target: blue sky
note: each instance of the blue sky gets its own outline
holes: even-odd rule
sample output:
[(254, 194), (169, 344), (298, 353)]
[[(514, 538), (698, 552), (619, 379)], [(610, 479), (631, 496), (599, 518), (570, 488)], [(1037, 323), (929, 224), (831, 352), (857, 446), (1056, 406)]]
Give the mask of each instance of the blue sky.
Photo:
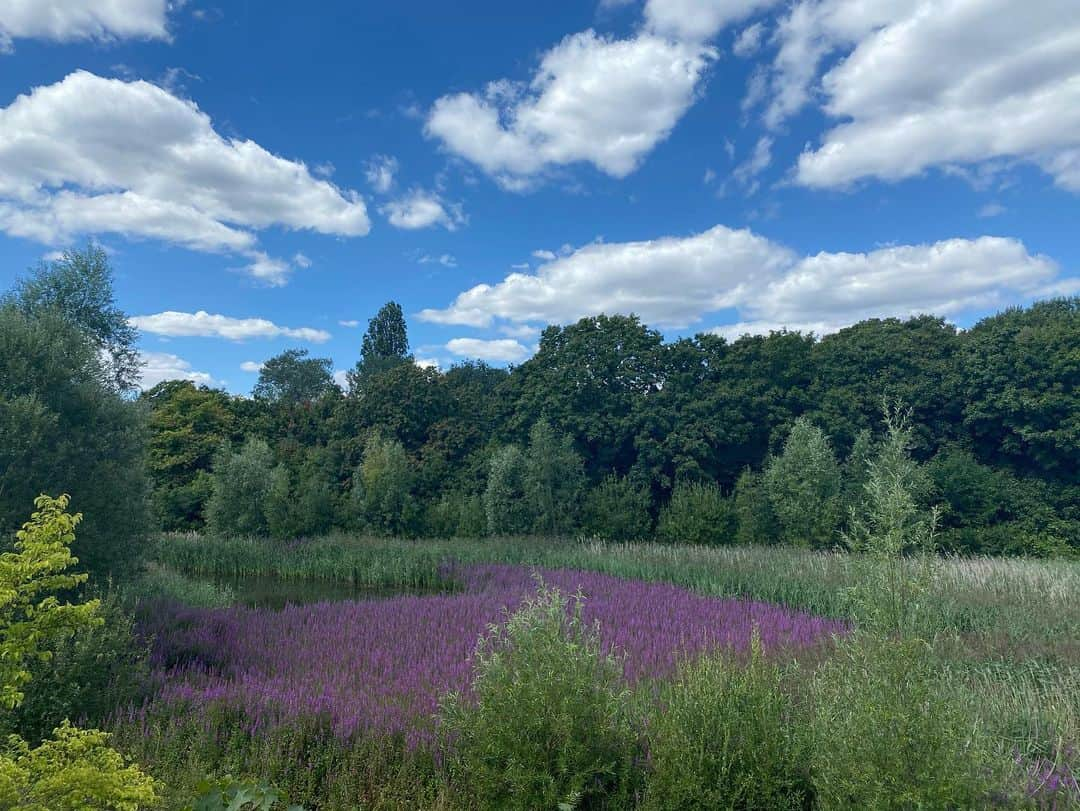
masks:
[(598, 312), (635, 312), (670, 336), (713, 330), (729, 336), (784, 327), (828, 332), (865, 317), (937, 312), (962, 326), (1001, 307), (1080, 290), (1080, 19), (1071, 0), (994, 0), (604, 0), (598, 3), (318, 3), (302, 14), (292, 3), (116, 0), (110, 4), (45, 0), (0, 6), (0, 279), (3, 288), (42, 258), (93, 237), (111, 251), (120, 305), (141, 329), (148, 384), (177, 375), (246, 393), (257, 378), (257, 364), (287, 347), (303, 345), (344, 371), (356, 361), (365, 321), (389, 298), (403, 303), (416, 357), (443, 366), (467, 357), (518, 363), (534, 351), (538, 327)]

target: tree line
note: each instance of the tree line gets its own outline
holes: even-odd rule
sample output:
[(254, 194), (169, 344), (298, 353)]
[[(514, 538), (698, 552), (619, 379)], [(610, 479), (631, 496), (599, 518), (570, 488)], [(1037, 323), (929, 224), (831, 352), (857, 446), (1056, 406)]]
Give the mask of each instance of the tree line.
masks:
[(344, 388), (335, 385), (330, 361), (293, 348), (265, 362), (250, 398), (184, 381), (168, 381), (136, 396), (135, 334), (114, 304), (107, 256), (92, 246), (41, 266), (14, 287), (0, 304), (0, 517), (10, 525), (37, 493), (68, 491), (88, 518), (77, 548), (89, 564), (111, 568), (131, 558), (129, 546), (154, 528), (300, 537), (334, 529), (406, 536), (591, 535), (614, 539), (651, 538), (708, 543), (795, 543), (826, 548), (839, 543), (848, 510), (880, 445), (882, 402), (906, 404), (914, 428), (912, 454), (920, 464), (920, 499), (943, 507), (939, 545), (956, 551), (1039, 554), (1080, 548), (1080, 297), (1055, 299), (1003, 311), (963, 331), (934, 316), (867, 320), (822, 338), (787, 330), (732, 340), (706, 333), (669, 342), (634, 316), (597, 316), (543, 330), (535, 356), (511, 369), (466, 361), (443, 371), (419, 366), (410, 355), (406, 319), (393, 301), (372, 316)]

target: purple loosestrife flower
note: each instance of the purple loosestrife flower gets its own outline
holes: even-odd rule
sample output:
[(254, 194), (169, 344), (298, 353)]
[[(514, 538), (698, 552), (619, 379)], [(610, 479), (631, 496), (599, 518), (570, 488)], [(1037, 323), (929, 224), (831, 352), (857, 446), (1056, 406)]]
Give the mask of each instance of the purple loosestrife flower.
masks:
[(150, 709), (184, 708), (187, 713), (205, 712), (214, 705), (242, 712), (253, 734), (303, 718), (322, 719), (338, 737), (390, 735), (412, 748), (429, 746), (434, 740), (434, 719), (441, 693), (469, 690), (476, 639), (536, 590), (536, 577), (567, 594), (583, 593), (585, 620), (599, 624), (603, 646), (624, 660), (624, 676), (630, 684), (671, 675), (681, 661), (720, 648), (747, 650), (753, 627), (758, 627), (764, 650), (808, 646), (845, 630), (844, 624), (762, 602), (705, 597), (668, 584), (624, 580), (603, 574), (565, 570), (537, 570), (513, 565), (479, 565), (453, 568), (461, 593), (289, 606), (279, 611), (247, 608), (203, 609), (162, 605), (143, 625), (155, 639), (152, 660), (161, 684)]

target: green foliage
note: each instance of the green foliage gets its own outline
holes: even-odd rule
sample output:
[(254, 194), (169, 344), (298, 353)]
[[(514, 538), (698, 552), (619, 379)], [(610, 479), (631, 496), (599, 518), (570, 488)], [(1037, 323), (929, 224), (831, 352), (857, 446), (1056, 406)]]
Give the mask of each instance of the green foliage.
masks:
[(213, 491), (207, 507), (207, 523), (213, 532), (223, 535), (266, 535), (269, 530), (267, 515), (267, 502), (270, 491), (274, 456), (265, 440), (250, 437), (237, 453), (228, 446), (223, 446), (215, 457), (213, 468)]
[(376, 315), (369, 320), (368, 327), (362, 339), (361, 356), (354, 369), (348, 373), (350, 393), (359, 393), (370, 378), (410, 359), (406, 324), (401, 306), (396, 302), (391, 301), (382, 306)]
[(647, 809), (737, 809), (741, 811), (763, 811), (806, 808), (810, 794), (809, 775), (810, 738), (808, 722), (786, 688), (784, 671), (763, 657), (759, 636), (754, 633), (749, 663), (726, 657), (706, 657), (686, 667), (673, 682), (663, 687), (649, 724), (650, 770), (643, 807)]
[(1080, 296), (1039, 302), (1026, 309), (1012, 308), (979, 322), (966, 333), (960, 360), (964, 384), (963, 426), (972, 439), (978, 458), (993, 465), (1007, 464), (1022, 475), (1047, 475), (1074, 481), (1080, 464), (1080, 338)]
[(199, 528), (204, 524), (204, 510), (213, 488), (210, 470), (214, 454), (232, 434), (234, 423), (227, 394), (205, 387), (197, 387), (189, 381), (166, 381), (143, 393), (141, 399), (149, 405), (149, 436), (146, 454), (148, 468), (153, 484), (153, 502), (157, 515), (165, 530), (181, 530)]
[(271, 786), (263, 782), (252, 782), (238, 781), (228, 777), (217, 781), (204, 780), (197, 787), (198, 795), (195, 800), (185, 811), (303, 811), (302, 806), (289, 804), (286, 797)]
[(453, 787), (475, 807), (493, 809), (626, 807), (633, 794), (638, 741), (631, 714), (630, 696), (623, 683), (621, 663), (601, 651), (597, 632), (583, 620), (580, 596), (571, 602), (557, 591), (540, 587), (537, 596), (527, 601), (502, 625), (494, 625), (475, 651), (472, 696), (448, 695), (441, 703), (442, 728), (446, 736), (448, 770)]
[(656, 532), (661, 539), (676, 542), (715, 545), (734, 543), (737, 526), (734, 505), (731, 499), (725, 498), (717, 485), (703, 482), (678, 482), (669, 502), (661, 511)]
[(824, 665), (815, 679), (816, 710), (810, 763), (818, 808), (824, 809), (943, 809), (988, 807), (992, 805), (987, 786), (994, 786), (995, 755), (978, 733), (973, 716), (956, 699), (935, 670), (929, 648), (924, 641), (862, 636), (841, 644), (833, 660)]
[(584, 484), (581, 458), (574, 449), (571, 437), (567, 434), (558, 434), (547, 419), (541, 419), (531, 428), (529, 448), (524, 461), (523, 484), (526, 496), (530, 503), (534, 529), (538, 534), (554, 535), (567, 534), (573, 529)]
[(135, 387), (139, 379), (140, 364), (136, 344), (139, 334), (130, 324), (125, 313), (116, 307), (113, 289), (113, 274), (105, 249), (89, 243), (83, 250), (66, 250), (59, 259), (41, 263), (30, 276), (19, 281), (5, 299), (4, 303), (13, 305), (27, 317), (36, 318), (45, 315), (54, 315), (87, 337), (107, 360), (107, 378), (117, 391), (128, 391)]
[(736, 483), (732, 497), (737, 524), (736, 542), (743, 545), (775, 543), (779, 538), (779, 527), (768, 496), (765, 490), (761, 475), (747, 468), (740, 475)]
[(583, 518), (582, 527), (585, 533), (591, 536), (614, 541), (625, 541), (647, 539), (652, 533), (652, 518), (650, 514), (651, 499), (646, 489), (637, 485), (627, 477), (611, 475), (606, 477), (586, 495), (583, 507)]
[(446, 493), (430, 504), (425, 522), (426, 532), (429, 536), (439, 538), (480, 538), (487, 533), (487, 523), (482, 497), (478, 495), (471, 495), (458, 491)]
[(311, 402), (332, 391), (335, 386), (332, 375), (332, 359), (308, 357), (309, 351), (305, 349), (289, 349), (266, 361), (260, 370), (258, 381), (251, 392), (255, 398), (288, 406), (292, 406)]
[(75, 529), (83, 516), (65, 513), (70, 499), (65, 494), (54, 499), (43, 495), (35, 499), (35, 512), (17, 533), (13, 551), (0, 553), (0, 706), (11, 710), (24, 700), (22, 688), (31, 678), (30, 661), (37, 659), (47, 659), (51, 656), (50, 643), (69, 636), (79, 629), (102, 623), (97, 614), (98, 600), (76, 605), (60, 602), (55, 593), (70, 590), (86, 581), (88, 575), (65, 573), (79, 561), (71, 553), (70, 546), (75, 537)]
[(26, 504), (41, 492), (69, 492), (91, 517), (84, 524), (74, 548), (84, 567), (95, 574), (122, 573), (138, 559), (138, 546), (148, 528), (147, 492), (143, 452), (145, 435), (142, 409), (117, 393), (108, 381), (108, 371), (102, 366), (97, 345), (51, 309), (28, 316), (14, 306), (0, 306), (0, 535), (14, 531)]
[[(9, 711), (22, 704), (33, 661), (51, 658), (52, 651), (46, 646), (78, 631), (102, 624), (97, 600), (77, 605), (59, 602), (55, 592), (69, 590), (85, 581), (87, 575), (66, 573), (76, 562), (69, 549), (81, 516), (66, 513), (69, 499), (65, 494), (55, 499), (42, 495), (35, 500), (35, 510), (16, 536), (14, 551), (0, 554), (0, 704)], [(52, 738), (35, 747), (13, 734), (0, 752), (0, 808), (22, 811), (133, 811), (157, 801), (154, 781), (107, 746), (108, 734), (94, 730), (78, 730), (65, 720), (54, 732)]]
[(14, 733), (33, 744), (40, 742), (66, 719), (73, 719), (83, 724), (100, 725), (120, 707), (138, 703), (143, 694), (149, 674), (149, 645), (136, 637), (133, 616), (124, 608), (120, 593), (112, 591), (102, 600), (95, 616), (102, 621), (78, 629), (74, 634), (55, 640), (48, 648), (49, 658), (35, 658), (28, 663), (32, 688), (4, 720), (5, 732)]
[(489, 535), (506, 535), (523, 534), (530, 530), (533, 520), (526, 496), (524, 478), (525, 462), (524, 455), (517, 445), (507, 445), (495, 451), (489, 462), (487, 484), (483, 496), (483, 503)]
[(780, 527), (782, 539), (788, 543), (816, 548), (828, 548), (836, 544), (841, 515), (841, 472), (827, 435), (807, 419), (801, 417), (795, 421), (781, 454), (771, 459), (764, 472), (764, 485)]
[(352, 496), (360, 517), (365, 527), (378, 534), (389, 535), (408, 535), (412, 530), (417, 519), (411, 492), (413, 481), (413, 471), (405, 449), (399, 441), (375, 433), (370, 436), (365, 446), (363, 460), (354, 478)]
[(155, 782), (108, 745), (109, 734), (96, 730), (78, 730), (65, 721), (54, 733), (53, 738), (32, 749), (26, 742), (14, 736), (10, 737), (0, 755), (0, 807), (17, 811), (135, 811), (157, 803)]

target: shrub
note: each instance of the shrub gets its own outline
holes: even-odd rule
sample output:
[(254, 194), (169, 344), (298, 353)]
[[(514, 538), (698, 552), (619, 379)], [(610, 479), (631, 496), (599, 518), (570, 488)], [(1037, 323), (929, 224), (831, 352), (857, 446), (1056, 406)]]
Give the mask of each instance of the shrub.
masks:
[(212, 532), (221, 535), (266, 535), (269, 530), (266, 509), (272, 482), (273, 455), (265, 440), (250, 437), (238, 453), (225, 446), (216, 455), (213, 467), (213, 490), (207, 506), (207, 523)]
[(526, 500), (524, 485), (524, 455), (517, 445), (507, 445), (497, 450), (490, 460), (487, 485), (483, 497), (483, 503), (489, 535), (510, 535), (527, 533), (532, 525), (532, 516)]
[(432, 537), (449, 538), (481, 538), (486, 532), (486, 518), (481, 497), (477, 495), (471, 495), (458, 491), (444, 494), (429, 504), (426, 519), (426, 533)]
[(601, 650), (598, 633), (583, 621), (581, 597), (569, 601), (556, 590), (539, 589), (537, 596), (529, 600), (501, 626), (493, 626), (476, 650), (472, 696), (450, 694), (440, 706), (451, 785), (477, 807), (494, 809), (531, 808), (627, 807), (633, 794), (638, 740), (631, 720), (630, 695), (623, 682), (621, 663)]
[(374, 433), (369, 437), (364, 449), (363, 460), (353, 479), (353, 502), (364, 526), (375, 533), (383, 535), (406, 535), (413, 529), (414, 511), (411, 493), (413, 482), (413, 472), (404, 447), (399, 441)]
[(147, 686), (149, 646), (135, 637), (133, 616), (124, 609), (118, 593), (112, 592), (101, 601), (97, 616), (104, 622), (83, 628), (72, 636), (58, 640), (52, 645), (47, 658), (32, 661), (29, 667), (33, 688), (4, 721), (5, 732), (13, 732), (33, 744), (40, 742), (66, 719), (93, 725), (99, 725), (119, 707), (137, 703)]
[(760, 475), (747, 468), (740, 475), (736, 482), (732, 498), (737, 525), (736, 542), (743, 545), (775, 543), (779, 537), (777, 522)]
[(566, 534), (573, 529), (584, 483), (582, 458), (574, 449), (571, 437), (567, 434), (558, 434), (545, 418), (535, 423), (530, 432), (530, 444), (524, 461), (523, 486), (531, 507), (534, 531), (541, 534), (553, 535)]
[(635, 484), (628, 478), (612, 474), (604, 478), (586, 497), (584, 502), (582, 528), (587, 534), (614, 541), (628, 541), (648, 538), (652, 534), (651, 499), (648, 490)]
[(764, 485), (780, 527), (782, 539), (787, 543), (826, 549), (836, 544), (841, 515), (841, 472), (828, 437), (804, 417), (799, 417), (795, 422), (781, 454), (769, 461), (764, 474)]
[(764, 660), (758, 635), (753, 634), (750, 660), (747, 664), (730, 657), (707, 657), (688, 666), (661, 694), (649, 724), (649, 746), (651, 767), (644, 804), (645, 809), (742, 809), (746, 811), (806, 808), (809, 794), (809, 731), (806, 718), (799, 717), (793, 702), (783, 688), (784, 674), (779, 667)]
[(988, 778), (995, 761), (992, 752), (977, 735), (976, 724), (933, 669), (930, 648), (924, 641), (860, 635), (841, 644), (834, 660), (823, 667), (815, 681), (816, 706), (811, 765), (817, 804), (821, 809), (943, 809), (988, 807), (991, 803), (984, 787), (994, 782)]
[(731, 544), (735, 540), (736, 518), (733, 504), (730, 499), (725, 498), (717, 485), (711, 483), (693, 482), (681, 482), (675, 485), (670, 501), (661, 511), (658, 524), (658, 536), (667, 541), (714, 545)]
[[(49, 658), (48, 644), (90, 627), (102, 625), (97, 600), (77, 605), (59, 602), (55, 592), (79, 586), (87, 577), (66, 572), (76, 562), (69, 549), (82, 516), (67, 514), (68, 498), (65, 494), (55, 499), (42, 495), (35, 500), (36, 511), (17, 534), (13, 550), (0, 555), (0, 648), (0, 702), (7, 711), (17, 708), (25, 700), (24, 687), (32, 680), (31, 662)], [(65, 721), (53, 733), (53, 737), (35, 748), (14, 734), (0, 748), (0, 808), (33, 811), (84, 811), (88, 809), (131, 811), (157, 803), (154, 781), (107, 746), (108, 734), (95, 730), (78, 730)]]

